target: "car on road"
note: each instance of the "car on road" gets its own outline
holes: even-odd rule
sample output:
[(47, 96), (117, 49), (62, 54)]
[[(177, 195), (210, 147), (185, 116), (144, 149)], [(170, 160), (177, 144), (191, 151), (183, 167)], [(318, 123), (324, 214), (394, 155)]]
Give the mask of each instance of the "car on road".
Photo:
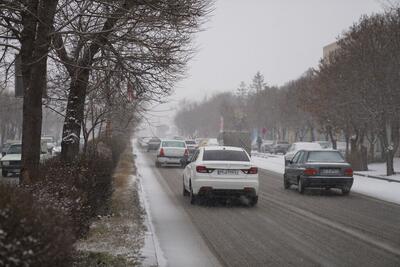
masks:
[(147, 151), (156, 150), (159, 148), (161, 142), (160, 138), (156, 137), (152, 137), (147, 143)]
[(299, 150), (318, 150), (323, 149), (322, 147), (319, 143), (311, 142), (295, 142), (297, 143), (292, 143), (288, 149), (285, 155), (285, 165), (289, 164), (288, 163), (294, 156)]
[(258, 201), (259, 186), (258, 169), (255, 165), (253, 165), (248, 154), (243, 148), (224, 146), (207, 146), (199, 148), (196, 152), (189, 160), (183, 174), (183, 196), (190, 196), (191, 204), (195, 204), (197, 199), (203, 197), (246, 197), (249, 201), (250, 206), (256, 205)]
[(187, 160), (189, 156), (189, 152), (186, 145), (185, 141), (181, 140), (161, 140), (161, 142), (157, 152), (155, 163), (156, 167), (169, 166), (167, 165), (174, 166), (179, 166), (184, 167)]
[(145, 148), (147, 148), (148, 142), (151, 138), (152, 137), (140, 137), (138, 140), (138, 142), (140, 146), (140, 147)]
[(271, 149), (271, 153), (276, 154), (281, 153), (285, 155), (290, 145), (287, 141), (275, 141)]
[(16, 143), (18, 144), (13, 144), (9, 146), (6, 152), (5, 156), (2, 157), (0, 161), (2, 170), (2, 176), (6, 178), (9, 173), (19, 173), (21, 168), (21, 156), (22, 144), (20, 143)]
[(285, 168), (283, 178), (284, 184), (284, 188), (287, 189), (292, 185), (297, 185), (298, 191), (302, 194), (306, 188), (323, 188), (327, 189), (336, 188), (341, 189), (342, 193), (345, 195), (349, 194), (353, 183), (353, 170), (350, 164), (346, 162), (340, 152), (336, 150), (299, 150)]
[(274, 141), (272, 140), (264, 140), (261, 146), (261, 152), (264, 153), (271, 153), (272, 151), (272, 147), (274, 143)]
[(185, 140), (186, 145), (189, 152), (189, 155), (191, 155), (197, 150), (198, 146), (198, 145), (195, 140)]

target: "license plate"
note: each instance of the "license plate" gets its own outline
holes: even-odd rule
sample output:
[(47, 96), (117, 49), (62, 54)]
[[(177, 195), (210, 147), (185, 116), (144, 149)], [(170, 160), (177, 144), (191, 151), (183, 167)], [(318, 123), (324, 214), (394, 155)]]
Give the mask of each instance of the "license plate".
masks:
[(239, 170), (235, 170), (223, 169), (219, 169), (221, 170), (217, 170), (217, 174), (220, 175), (237, 175), (239, 174)]
[(340, 174), (340, 169), (322, 169), (320, 170), (321, 174), (330, 175), (335, 175)]

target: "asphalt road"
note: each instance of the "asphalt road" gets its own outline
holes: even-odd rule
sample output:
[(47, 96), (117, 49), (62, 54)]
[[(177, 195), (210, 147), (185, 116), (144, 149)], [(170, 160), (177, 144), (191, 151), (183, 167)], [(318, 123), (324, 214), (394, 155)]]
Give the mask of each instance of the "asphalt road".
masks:
[[(284, 190), (281, 176), (275, 173), (264, 171), (260, 171), (260, 196), (258, 206), (251, 208), (239, 202), (208, 202), (193, 206), (189, 202), (188, 198), (182, 196), (182, 169), (172, 168), (161, 168), (160, 172), (163, 186), (168, 186), (173, 193), (169, 195), (175, 204), (183, 207), (211, 250), (220, 261), (222, 265), (229, 266), (400, 266), (400, 206), (354, 193), (347, 196), (342, 196), (339, 191), (309, 190), (303, 195), (299, 194), (294, 186), (289, 190)], [(148, 153), (146, 157), (148, 165), (155, 168), (153, 155)]]

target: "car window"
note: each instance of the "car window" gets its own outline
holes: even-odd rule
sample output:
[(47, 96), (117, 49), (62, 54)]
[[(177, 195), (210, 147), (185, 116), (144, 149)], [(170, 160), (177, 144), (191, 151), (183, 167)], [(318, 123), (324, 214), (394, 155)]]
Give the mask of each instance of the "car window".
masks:
[(7, 154), (21, 154), (21, 152), (22, 146), (20, 145), (14, 145), (10, 146), (7, 152)]
[(335, 151), (310, 151), (308, 157), (307, 162), (336, 162), (338, 163), (345, 162), (344, 158), (342, 156), (339, 152)]
[(305, 162), (307, 154), (305, 151), (301, 151), (300, 153), (302, 154), (299, 156), (298, 164), (299, 162), (300, 164)]
[(176, 147), (183, 148), (185, 147), (185, 143), (181, 141), (163, 141), (162, 143), (162, 147)]
[(196, 150), (191, 159), (191, 163), (192, 162), (196, 161), (199, 155), (200, 150)]
[(185, 141), (186, 144), (193, 145), (191, 144), (195, 145), (197, 143), (194, 141)]
[(250, 161), (250, 160), (245, 151), (235, 150), (205, 150), (203, 156), (203, 160), (206, 161)]
[(292, 160), (293, 164), (297, 163), (298, 160), (301, 154), (301, 152), (297, 152), (299, 153), (296, 153)]

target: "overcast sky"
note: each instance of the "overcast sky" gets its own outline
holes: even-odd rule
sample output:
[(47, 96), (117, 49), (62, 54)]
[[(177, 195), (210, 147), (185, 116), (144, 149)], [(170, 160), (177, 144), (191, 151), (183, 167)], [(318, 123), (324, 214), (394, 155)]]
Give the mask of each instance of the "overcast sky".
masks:
[(322, 54), (322, 47), (334, 41), (337, 36), (359, 19), (362, 14), (369, 14), (383, 10), (382, 1), (378, 0), (216, 0), (215, 10), (212, 15), (203, 32), (199, 33), (196, 39), (196, 45), (199, 50), (189, 65), (187, 77), (177, 85), (173, 98), (202, 99), (205, 94), (210, 95), (217, 91), (235, 90), (241, 81), (249, 82), (258, 70), (263, 74), (267, 83), (271, 85), (281, 85), (290, 80), (295, 79), (309, 68), (317, 66)]
[[(369, 14), (382, 11), (385, 0), (216, 0), (215, 9), (208, 22), (204, 26), (205, 30), (198, 34), (196, 38), (196, 45), (198, 51), (188, 66), (187, 78), (178, 83), (171, 98), (170, 104), (157, 107), (162, 109), (177, 108), (176, 103), (183, 98), (191, 100), (201, 100), (205, 95), (210, 96), (217, 92), (226, 91), (235, 91), (241, 81), (249, 83), (256, 72), (260, 71), (269, 85), (280, 85), (297, 78), (309, 68), (317, 66), (322, 54), (323, 46), (335, 41), (338, 36), (360, 18), (361, 14)], [(170, 112), (157, 112), (157, 116), (161, 114), (166, 117), (172, 117)]]

